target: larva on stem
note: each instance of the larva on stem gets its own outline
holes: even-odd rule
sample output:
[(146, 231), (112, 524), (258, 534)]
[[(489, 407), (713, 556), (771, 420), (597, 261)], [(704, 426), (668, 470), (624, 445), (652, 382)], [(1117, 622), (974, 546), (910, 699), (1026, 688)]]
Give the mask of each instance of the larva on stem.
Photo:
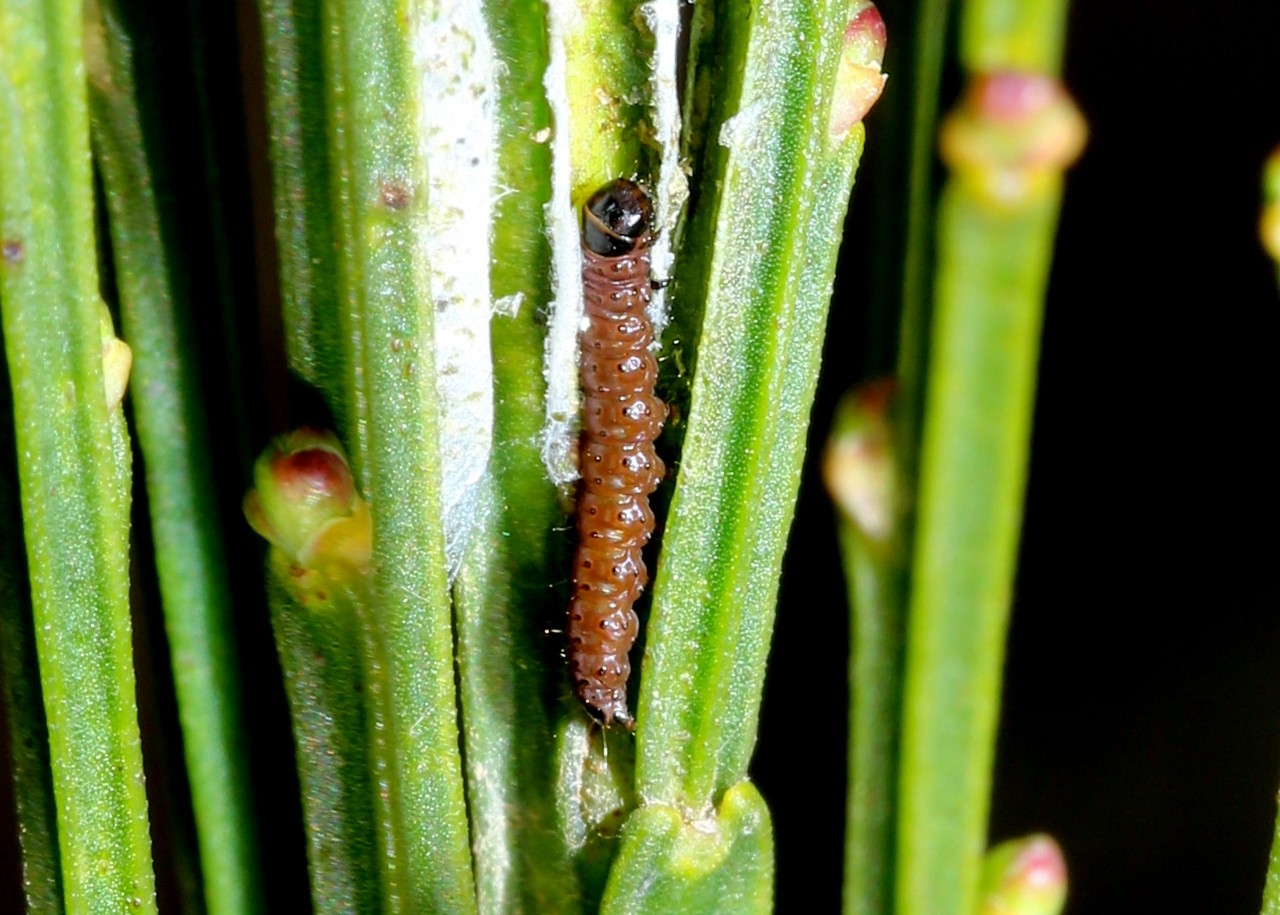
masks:
[(652, 243), (652, 205), (646, 192), (632, 180), (616, 179), (594, 193), (583, 208), (583, 281), (587, 329), (581, 334), (581, 382), (584, 394), (580, 465), (582, 477), (577, 506), (578, 545), (573, 570), (574, 594), (568, 610), (569, 665), (576, 696), (607, 725), (617, 720), (630, 729), (634, 723), (627, 707), (626, 686), (630, 671), (628, 653), (637, 636), (639, 621), (632, 607), (649, 578), (641, 553), (655, 526), (648, 499), (665, 472), (653, 446), (667, 416), (667, 407), (654, 393), (658, 365), (650, 350), (654, 332), (646, 313), (651, 291), (649, 250)]

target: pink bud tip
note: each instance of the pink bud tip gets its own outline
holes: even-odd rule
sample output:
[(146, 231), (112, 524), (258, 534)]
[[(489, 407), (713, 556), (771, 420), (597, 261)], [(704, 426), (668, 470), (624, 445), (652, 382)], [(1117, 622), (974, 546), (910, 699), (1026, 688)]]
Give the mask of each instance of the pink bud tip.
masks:
[(1014, 123), (1028, 120), (1045, 111), (1065, 94), (1059, 81), (1045, 74), (1021, 72), (997, 72), (976, 77), (970, 91), (970, 103), (979, 114), (998, 122)]
[(829, 135), (836, 140), (842, 139), (855, 124), (859, 123), (879, 98), (887, 79), (881, 69), (887, 38), (885, 23), (874, 4), (867, 4), (850, 19), (844, 31), (844, 41), (831, 104), (828, 127)]
[(861, 65), (868, 65), (874, 61), (877, 65), (882, 63), (887, 43), (887, 30), (883, 18), (874, 4), (870, 4), (858, 12), (848, 23), (845, 30), (846, 47), (856, 43), (861, 45), (860, 53), (856, 59)]
[(998, 72), (974, 75), (962, 102), (942, 123), (939, 140), (941, 156), (966, 183), (990, 203), (1000, 206), (1018, 206), (1036, 192), (1052, 187), (1054, 182), (1082, 151), (1089, 131), (1083, 117), (1059, 80), (1044, 74), (1017, 72)]
[(1018, 866), (1022, 873), (1025, 885), (1029, 888), (1047, 888), (1060, 886), (1066, 879), (1066, 865), (1060, 848), (1052, 838), (1043, 835), (1032, 838), (1019, 856)]
[(1048, 835), (1038, 834), (1005, 842), (989, 851), (983, 867), (983, 887), (978, 915), (1060, 915), (1066, 898), (1067, 886), (1066, 864), (1058, 844)]
[(897, 391), (896, 381), (890, 377), (863, 383), (843, 399), (837, 411), (835, 429), (824, 456), (823, 469), (825, 479), (835, 502), (859, 530), (872, 541), (885, 542), (893, 532), (898, 519), (895, 469), (890, 410)]

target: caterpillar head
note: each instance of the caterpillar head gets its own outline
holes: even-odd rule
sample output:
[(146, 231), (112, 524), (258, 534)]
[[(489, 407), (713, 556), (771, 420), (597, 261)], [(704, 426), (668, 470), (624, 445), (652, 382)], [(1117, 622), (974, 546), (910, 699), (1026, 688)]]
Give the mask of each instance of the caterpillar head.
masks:
[(620, 257), (648, 247), (652, 242), (653, 207), (647, 192), (635, 182), (619, 177), (603, 186), (590, 197), (584, 206), (583, 240), (586, 247), (596, 254), (607, 257)]

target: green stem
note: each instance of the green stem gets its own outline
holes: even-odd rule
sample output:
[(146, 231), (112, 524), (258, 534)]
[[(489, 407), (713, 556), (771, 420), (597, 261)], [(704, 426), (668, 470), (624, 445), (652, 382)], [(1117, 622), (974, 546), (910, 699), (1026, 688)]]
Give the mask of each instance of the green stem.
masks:
[(289, 369), (321, 391), (335, 416), (348, 416), (346, 353), (341, 335), (341, 293), (337, 280), (337, 254), (331, 200), (332, 188), (324, 87), (326, 79), (320, 0), (259, 0), (272, 178), (277, 258)]
[(48, 734), (42, 703), (21, 532), (21, 517), (17, 499), (18, 480), (9, 418), (12, 414), (7, 372), (0, 361), (0, 717), (8, 727), (5, 741), (10, 751), (10, 764), (24, 896), (28, 915), (59, 915), (64, 911), (54, 796), (50, 770)]
[(224, 552), (216, 536), (218, 525), (202, 399), (190, 354), (197, 349), (182, 300), (187, 296), (173, 269), (155, 189), (155, 177), (147, 160), (130, 40), (117, 0), (86, 2), (86, 51), (94, 141), (106, 193), (124, 331), (134, 351), (133, 407), (145, 468), (158, 574), (198, 836), (206, 902), (211, 915), (258, 911), (262, 903), (244, 736)]
[(989, 213), (957, 187), (946, 190), (939, 211), (940, 263), (921, 467), (920, 497), (910, 605), (900, 813), (899, 911), (904, 915), (959, 915), (973, 910), (983, 849), (1004, 640), (1020, 520), (1045, 270), (1049, 261), (1058, 202), (1057, 193), (1012, 216)]
[(850, 682), (849, 792), (847, 800), (844, 893), (844, 911), (850, 915), (878, 915), (888, 910), (892, 897), (894, 865), (894, 800), (900, 725), (904, 611), (903, 565), (879, 554), (850, 523), (842, 520), (839, 532), (853, 622)]
[(1280, 812), (1277, 816), (1275, 835), (1271, 849), (1263, 896), (1261, 915), (1280, 915)]
[(118, 398), (120, 368), (113, 369), (109, 393), (103, 357), (114, 355), (109, 318), (98, 295), (81, 6), (73, 1), (5, 0), (0, 9), (0, 288), (5, 344), (12, 386), (22, 506), (37, 644), (47, 719), (66, 903), (72, 913), (155, 912), (155, 896), (133, 672), (128, 595), (129, 448)]
[(961, 59), (966, 70), (975, 73), (1012, 70), (1057, 75), (1060, 71), (1066, 31), (1067, 0), (967, 0), (963, 5), (961, 27)]
[[(897, 912), (901, 915), (967, 915), (976, 904), (986, 825), (1005, 636), (1020, 525), (1042, 308), (1065, 167), (1080, 150), (1084, 129), (1078, 114), (1052, 77), (1011, 70), (1028, 62), (1009, 55), (1027, 45), (1052, 47), (1050, 37), (1029, 41), (1027, 28), (1060, 29), (1060, 16), (1050, 15), (1045, 4), (1023, 5), (1019, 17), (966, 10), (966, 28), (996, 26), (992, 35), (965, 33), (967, 56), (995, 69), (994, 74), (975, 74), (968, 95), (943, 128), (943, 152), (954, 169), (938, 208), (938, 266), (918, 484), (919, 497), (912, 566), (898, 828)], [(1057, 66), (1057, 51), (1045, 57), (1045, 68)]]
[(926, 365), (929, 357), (930, 287), (934, 219), (936, 148), (939, 97), (951, 0), (921, 0), (915, 15), (909, 167), (906, 188), (906, 229), (904, 243), (897, 375), (902, 392), (901, 449), (904, 479), (914, 479), (922, 418)]
[(895, 842), (894, 822), (901, 711), (906, 582), (905, 553), (901, 515), (908, 498), (898, 491), (895, 470), (899, 458), (890, 426), (889, 405), (895, 389), (888, 381), (870, 382), (851, 393), (840, 405), (824, 462), (826, 482), (841, 510), (838, 531), (851, 613), (849, 768), (845, 839), (844, 912), (848, 915), (882, 915), (892, 907)]
[[(757, 714), (781, 560), (794, 504), (840, 232), (863, 136), (861, 124), (833, 139), (828, 121), (848, 22), (861, 5), (780, 3), (762, 3), (749, 18), (733, 15), (732, 4), (715, 12), (717, 52), (706, 59), (716, 70), (709, 128), (719, 141), (709, 145), (682, 249), (695, 255), (681, 259), (677, 275), (679, 319), (702, 327), (681, 464), (663, 542), (642, 672), (637, 731), (637, 786), (640, 796), (701, 816), (711, 813), (720, 794), (744, 777), (755, 739)], [(705, 314), (697, 322), (698, 302), (705, 302)]]
[(313, 906), (317, 912), (383, 913), (375, 823), (375, 790), (365, 744), (368, 734), (358, 619), (350, 601), (330, 583), (323, 584), (324, 598), (298, 585), (308, 573), (293, 570), (277, 549), (271, 552), (268, 579), (273, 627), (290, 707), (305, 823)]
[(348, 368), (345, 427), (357, 474), (373, 514), (372, 633), (387, 668), (387, 742), (391, 760), (387, 785), (403, 867), (412, 878), (406, 911), (473, 911), (475, 905), (454, 686), (452, 619), (446, 574), (434, 333), (436, 307), (429, 264), (421, 246), (428, 181), (416, 131), (422, 102), (410, 36), (413, 29), (404, 9), (328, 0), (323, 9), (334, 209), (339, 247), (339, 283), (344, 301), (341, 324)]
[(550, 145), (539, 141), (538, 132), (549, 127), (549, 110), (542, 82), (549, 56), (544, 7), (540, 0), (486, 4), (485, 13), (497, 63), (495, 126), (498, 132), (495, 183), (521, 191), (503, 195), (495, 202), (490, 278), (493, 301), (508, 303), (491, 320), (494, 397), (493, 455), (484, 485), (484, 521), (461, 568), (454, 588), (468, 792), (479, 910), (489, 914), (517, 909), (574, 911), (580, 893), (569, 850), (556, 827), (555, 720), (559, 711), (546, 690), (547, 681), (557, 682), (558, 657), (545, 630), (559, 627), (565, 609), (555, 590), (545, 587), (567, 561), (557, 529), (564, 524), (554, 488), (546, 476), (539, 446), (544, 415), (543, 332), (537, 318), (550, 299), (545, 207), (550, 197)]
[(652, 150), (646, 149), (639, 126), (645, 119), (644, 95), (640, 94), (649, 81), (652, 37), (643, 29), (640, 18), (641, 0), (552, 0), (554, 21), (563, 25), (552, 30), (552, 40), (563, 41), (566, 55), (569, 113), (569, 159), (573, 172), (571, 198), (578, 205), (606, 181), (619, 176), (652, 172)]
[(541, 0), (486, 4), (485, 15), (495, 58), (496, 186), (520, 189), (495, 200), (489, 284), (496, 308), (490, 327), (494, 381), (493, 453), (483, 482), (479, 515), (483, 520), (463, 561), (454, 588), (467, 786), (479, 910), (488, 914), (518, 909), (571, 911), (578, 892), (568, 850), (555, 829), (554, 708), (545, 687), (557, 674), (555, 647), (544, 631), (559, 626), (564, 604), (544, 582), (561, 572), (564, 560), (557, 531), (564, 524), (554, 488), (546, 478), (539, 447), (545, 387), (542, 374), (543, 332), (537, 317), (550, 299), (544, 209), (549, 197), (550, 147), (537, 136), (550, 122), (542, 80), (547, 64), (546, 10)]
[(909, 605), (898, 824), (897, 907), (898, 915), (968, 915), (978, 901), (1005, 636), (1020, 524), (1041, 317), (1064, 170), (1083, 145), (1084, 123), (1052, 76), (1061, 61), (1063, 3), (1018, 4), (999, 0), (973, 0), (964, 8), (962, 42), (964, 61), (973, 68), (967, 95), (943, 127), (941, 148), (953, 170), (938, 209), (934, 312), (926, 382)]
[(365, 736), (373, 814), (372, 826), (378, 835), (377, 858), (381, 883), (382, 913), (396, 915), (405, 911), (406, 900), (412, 897), (411, 883), (412, 875), (407, 873), (400, 859), (403, 842), (391, 793), (394, 763), (388, 738), (389, 707), (388, 703), (389, 681), (385, 654), (376, 636), (377, 631), (367, 604), (360, 595), (342, 595), (337, 603), (353, 615), (359, 626), (347, 635), (360, 639), (359, 644), (353, 641), (347, 650), (358, 651), (360, 658), (361, 683), (365, 700)]

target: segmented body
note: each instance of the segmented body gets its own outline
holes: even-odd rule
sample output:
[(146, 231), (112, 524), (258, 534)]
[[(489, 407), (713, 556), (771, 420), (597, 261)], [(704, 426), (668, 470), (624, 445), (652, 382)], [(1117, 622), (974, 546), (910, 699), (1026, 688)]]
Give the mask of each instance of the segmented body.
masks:
[(620, 179), (606, 185), (589, 200), (584, 211), (583, 280), (587, 328), (581, 335), (581, 381), (584, 397), (580, 466), (582, 477), (577, 506), (578, 545), (574, 566), (574, 595), (568, 611), (569, 661), (576, 695), (608, 725), (616, 720), (631, 727), (626, 694), (630, 665), (628, 655), (639, 629), (633, 606), (648, 580), (642, 550), (655, 528), (648, 498), (660, 482), (665, 468), (653, 449), (668, 410), (654, 392), (658, 366), (651, 351), (653, 328), (645, 312), (650, 298), (651, 209), (646, 194), (634, 183)]

